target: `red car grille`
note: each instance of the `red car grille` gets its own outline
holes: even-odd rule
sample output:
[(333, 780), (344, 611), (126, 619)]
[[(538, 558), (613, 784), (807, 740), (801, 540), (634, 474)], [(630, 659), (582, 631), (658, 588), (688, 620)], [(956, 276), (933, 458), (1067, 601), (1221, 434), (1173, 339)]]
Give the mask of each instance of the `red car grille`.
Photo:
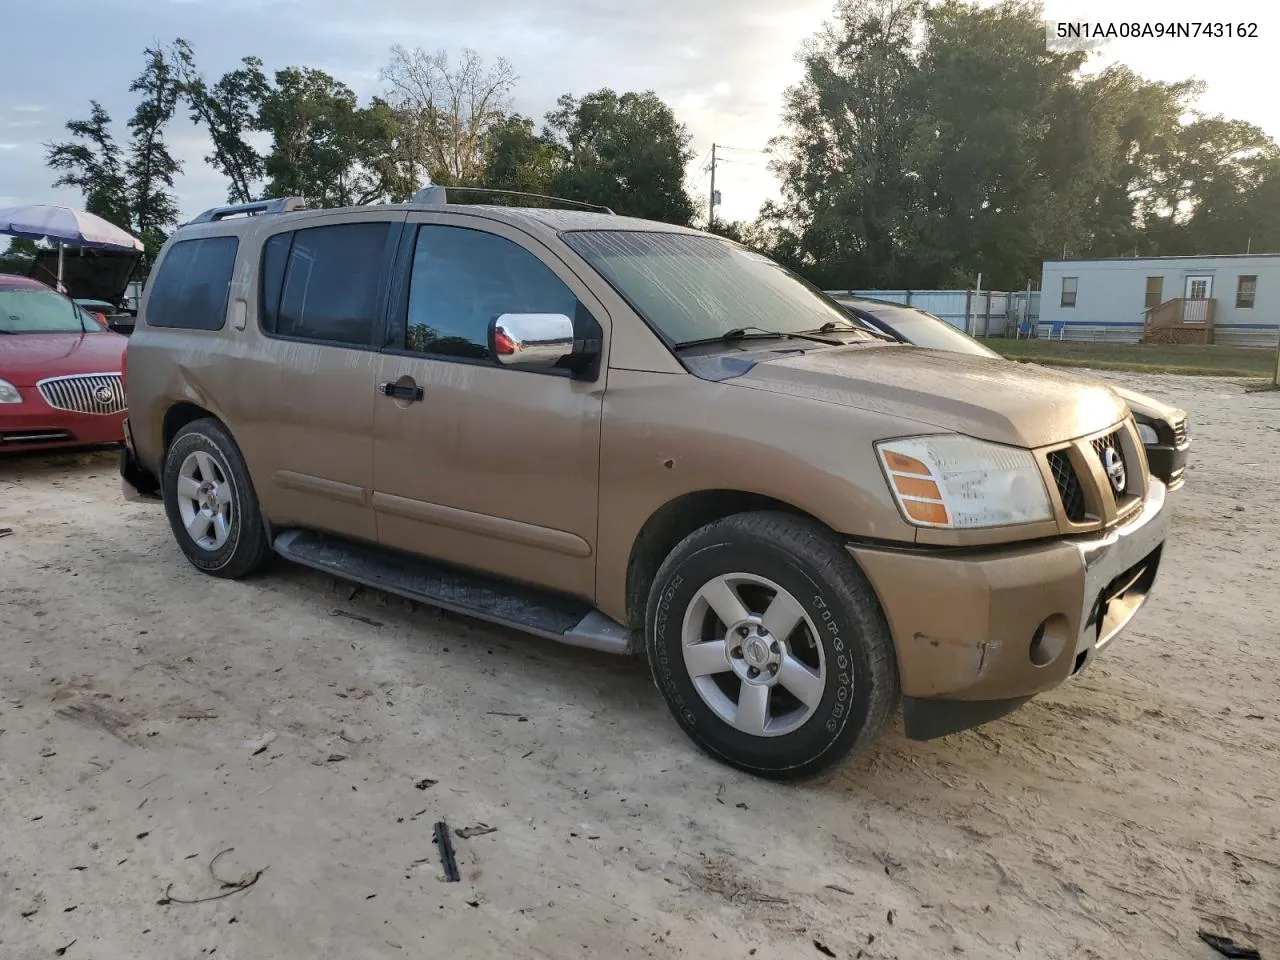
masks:
[(56, 409), (80, 413), (109, 415), (124, 412), (127, 408), (121, 375), (117, 374), (90, 374), (52, 378), (41, 381), (36, 386), (47, 404)]

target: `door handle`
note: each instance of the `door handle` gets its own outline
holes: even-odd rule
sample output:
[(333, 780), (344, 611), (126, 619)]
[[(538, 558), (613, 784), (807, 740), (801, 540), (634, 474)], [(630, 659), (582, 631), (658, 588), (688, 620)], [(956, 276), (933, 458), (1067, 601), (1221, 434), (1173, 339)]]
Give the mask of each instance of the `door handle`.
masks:
[(380, 392), (385, 396), (412, 402), (422, 401), (425, 397), (423, 388), (414, 384), (402, 384), (394, 382), (386, 382), (380, 385)]

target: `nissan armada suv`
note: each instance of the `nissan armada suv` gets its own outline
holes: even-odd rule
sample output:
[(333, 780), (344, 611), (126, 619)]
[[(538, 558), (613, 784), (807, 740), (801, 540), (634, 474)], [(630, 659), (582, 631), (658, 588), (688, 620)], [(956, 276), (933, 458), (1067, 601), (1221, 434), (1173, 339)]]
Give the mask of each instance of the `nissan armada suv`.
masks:
[(870, 334), (829, 298), (763, 256), (699, 231), (592, 211), (448, 204), (441, 188), (426, 188), (409, 204), (306, 211), (295, 198), (210, 210), (176, 232), (162, 251), (126, 353), (129, 411), (121, 470), (129, 497), (161, 497), (179, 547), (199, 570), (231, 579), (254, 573), (273, 555), (393, 593), (582, 647), (644, 654), (678, 724), (714, 757), (762, 776), (812, 774), (873, 739), (902, 703), (906, 735), (924, 740), (987, 722), (1075, 676), (1129, 622), (1152, 589), (1168, 527), (1165, 484), (1150, 475), (1138, 429), (1125, 404), (1106, 386), (1056, 372), (887, 342)]

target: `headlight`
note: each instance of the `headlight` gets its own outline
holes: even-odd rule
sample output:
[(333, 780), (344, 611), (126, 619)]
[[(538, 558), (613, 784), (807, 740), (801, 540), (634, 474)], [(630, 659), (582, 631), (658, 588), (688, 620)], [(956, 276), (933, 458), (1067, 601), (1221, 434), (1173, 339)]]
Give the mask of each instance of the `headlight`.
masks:
[(1137, 421), (1138, 432), (1141, 440), (1144, 445), (1154, 445), (1159, 443), (1159, 437), (1153, 425), (1149, 423), (1141, 421)]
[(920, 526), (960, 529), (994, 527), (1052, 520), (1053, 512), (1049, 495), (1036, 461), (1029, 451), (955, 435), (910, 437), (875, 444), (897, 502), (911, 523)]
[(10, 382), (0, 379), (0, 404), (18, 404), (23, 402), (21, 395), (17, 389)]

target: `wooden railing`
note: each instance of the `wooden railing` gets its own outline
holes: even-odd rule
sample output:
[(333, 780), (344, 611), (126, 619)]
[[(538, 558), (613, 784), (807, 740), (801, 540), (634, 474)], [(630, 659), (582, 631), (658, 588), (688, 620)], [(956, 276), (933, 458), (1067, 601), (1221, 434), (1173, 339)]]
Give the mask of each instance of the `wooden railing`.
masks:
[(1216, 299), (1175, 298), (1161, 303), (1144, 312), (1144, 340), (1151, 342), (1190, 343), (1212, 343), (1214, 322), (1216, 317)]

